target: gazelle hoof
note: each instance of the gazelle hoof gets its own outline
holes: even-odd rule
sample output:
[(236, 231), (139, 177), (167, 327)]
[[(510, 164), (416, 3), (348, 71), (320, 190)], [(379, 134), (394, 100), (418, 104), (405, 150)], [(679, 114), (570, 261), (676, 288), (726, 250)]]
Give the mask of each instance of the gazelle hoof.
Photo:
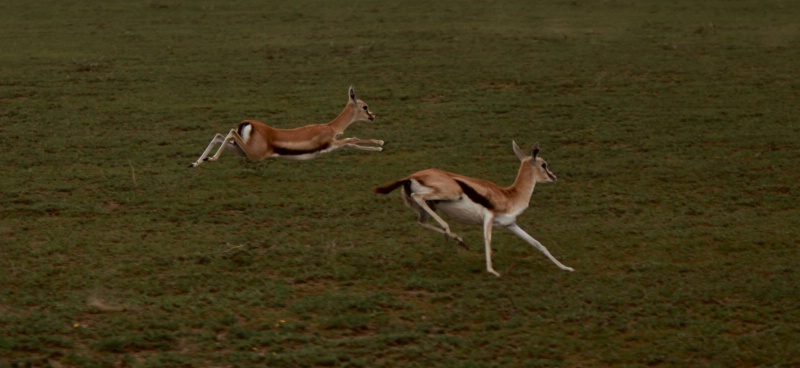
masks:
[(488, 269), (487, 271), (493, 275), (497, 277), (500, 277), (500, 274), (492, 269)]

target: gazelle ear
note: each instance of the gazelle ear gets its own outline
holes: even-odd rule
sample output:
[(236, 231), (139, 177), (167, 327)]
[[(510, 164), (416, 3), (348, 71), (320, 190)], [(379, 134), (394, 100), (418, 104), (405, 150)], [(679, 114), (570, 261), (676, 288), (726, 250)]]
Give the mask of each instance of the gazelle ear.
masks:
[(351, 85), (349, 88), (349, 96), (352, 101), (354, 105), (357, 105), (357, 99), (354, 91), (354, 87)]
[(532, 158), (535, 160), (539, 152), (539, 144), (537, 141), (532, 147)]
[(525, 159), (526, 156), (516, 143), (516, 142), (512, 140), (513, 149), (517, 157), (521, 160)]

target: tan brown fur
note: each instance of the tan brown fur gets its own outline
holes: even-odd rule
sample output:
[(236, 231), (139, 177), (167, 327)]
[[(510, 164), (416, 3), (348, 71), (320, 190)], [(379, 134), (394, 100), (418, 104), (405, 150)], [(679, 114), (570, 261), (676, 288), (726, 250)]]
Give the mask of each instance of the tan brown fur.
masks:
[[(538, 154), (538, 144), (533, 147), (531, 156), (525, 155), (513, 141), (514, 150), (521, 162), (514, 184), (507, 187), (501, 187), (489, 181), (469, 177), (437, 169), (428, 169), (420, 171), (386, 185), (372, 189), (377, 193), (386, 194), (401, 186), (404, 187), (403, 196), (404, 202), (418, 213), (418, 223), (422, 226), (441, 233), (463, 244), (463, 239), (450, 231), (449, 225), (437, 215), (431, 204), (439, 211), (460, 222), (483, 225), (486, 251), (487, 270), (494, 275), (500, 276), (491, 266), (491, 232), (493, 224), (505, 227), (541, 251), (558, 266), (565, 270), (573, 271), (559, 262), (538, 242), (516, 225), (516, 217), (528, 207), (536, 183), (556, 182), (556, 176), (547, 168), (547, 164)], [(441, 227), (433, 226), (426, 221), (432, 217)]]
[[(349, 125), (357, 121), (373, 121), (375, 116), (363, 101), (356, 98), (353, 88), (350, 86), (348, 103), (340, 114), (328, 124), (316, 124), (290, 129), (273, 128), (259, 121), (253, 120), (246, 120), (241, 122), (236, 129), (232, 129), (227, 136), (217, 134), (197, 161), (189, 166), (195, 167), (206, 161), (216, 161), (226, 147), (239, 155), (255, 161), (263, 160), (268, 157), (277, 157), (287, 159), (303, 160), (312, 159), (324, 153), (347, 147), (372, 151), (381, 151), (384, 142), (380, 140), (351, 138), (337, 139), (342, 135)], [(211, 157), (207, 157), (216, 144), (221, 144), (220, 149)], [(249, 134), (244, 134), (246, 127), (250, 127)], [(371, 144), (376, 146), (363, 146), (359, 144)]]

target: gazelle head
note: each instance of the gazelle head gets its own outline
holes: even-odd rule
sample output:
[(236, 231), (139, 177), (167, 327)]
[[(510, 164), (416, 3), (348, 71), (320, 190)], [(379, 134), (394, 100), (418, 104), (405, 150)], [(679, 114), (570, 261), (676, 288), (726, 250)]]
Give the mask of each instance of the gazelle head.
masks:
[(368, 105), (364, 101), (357, 99), (354, 91), (354, 87), (351, 85), (349, 89), (349, 97), (350, 103), (354, 109), (354, 116), (353, 121), (374, 121), (375, 116), (369, 109)]
[(535, 143), (531, 149), (531, 155), (529, 156), (524, 153), (514, 141), (512, 141), (513, 148), (515, 153), (521, 162), (531, 165), (533, 172), (533, 181), (539, 183), (550, 183), (554, 182), (558, 179), (549, 168), (546, 162), (542, 157), (538, 156), (539, 150), (539, 144)]

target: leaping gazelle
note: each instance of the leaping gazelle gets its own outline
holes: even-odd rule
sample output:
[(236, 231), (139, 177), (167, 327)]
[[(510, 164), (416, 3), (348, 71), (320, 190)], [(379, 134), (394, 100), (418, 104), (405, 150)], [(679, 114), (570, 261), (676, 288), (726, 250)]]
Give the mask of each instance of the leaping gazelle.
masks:
[[(562, 270), (573, 271), (573, 268), (567, 267), (554, 258), (544, 246), (516, 225), (516, 217), (527, 209), (536, 183), (550, 183), (556, 181), (556, 177), (548, 168), (544, 159), (538, 156), (539, 150), (538, 143), (533, 146), (531, 156), (526, 156), (516, 143), (512, 141), (514, 151), (521, 162), (516, 179), (510, 187), (502, 188), (491, 182), (472, 178), (436, 169), (429, 169), (417, 172), (381, 187), (377, 187), (372, 190), (380, 194), (387, 194), (399, 187), (403, 187), (402, 197), (405, 204), (415, 210), (418, 216), (417, 222), (424, 227), (441, 233), (463, 244), (463, 239), (450, 231), (448, 224), (434, 211), (438, 209), (452, 219), (469, 224), (482, 224), (484, 235), (487, 271), (496, 276), (501, 276), (492, 268), (491, 247), (492, 226), (496, 225), (504, 227), (542, 252)], [(427, 223), (430, 217), (437, 221), (442, 228)]]
[[(261, 122), (253, 120), (246, 120), (241, 122), (236, 129), (231, 129), (227, 136), (218, 133), (213, 139), (197, 161), (191, 163), (188, 167), (196, 167), (205, 161), (216, 161), (227, 147), (238, 155), (257, 161), (270, 157), (276, 157), (293, 160), (310, 160), (322, 154), (347, 147), (370, 151), (382, 151), (383, 140), (351, 138), (337, 139), (345, 130), (351, 124), (358, 121), (374, 121), (375, 116), (369, 109), (366, 103), (356, 97), (352, 85), (349, 89), (349, 100), (343, 111), (333, 120), (326, 124), (315, 124), (292, 129), (280, 129), (271, 127)], [(218, 144), (222, 144), (213, 156), (208, 157), (212, 150)], [(372, 144), (377, 146), (363, 146), (359, 144)]]

